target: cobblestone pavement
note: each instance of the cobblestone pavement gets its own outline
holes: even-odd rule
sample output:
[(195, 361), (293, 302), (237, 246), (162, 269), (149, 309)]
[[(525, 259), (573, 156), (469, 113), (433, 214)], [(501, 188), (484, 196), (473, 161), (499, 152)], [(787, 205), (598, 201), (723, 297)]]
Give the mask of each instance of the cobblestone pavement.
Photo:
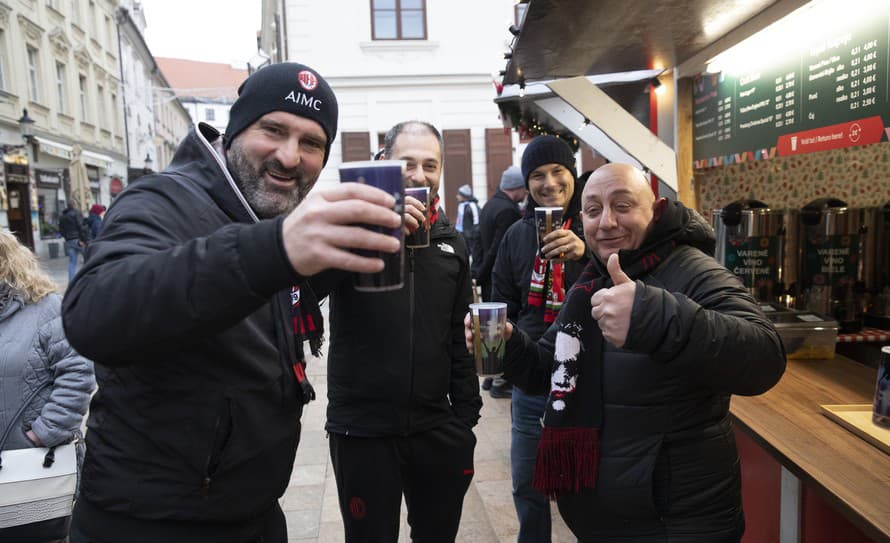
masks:
[[(281, 501), (287, 519), (289, 543), (329, 543), (342, 542), (344, 538), (337, 498), (336, 487), (324, 426), (327, 401), (326, 364), (325, 359), (311, 359), (307, 371), (319, 398), (305, 407), (302, 418), (303, 428), (294, 469), (289, 485)], [(516, 541), (518, 525), (512, 500), (509, 457), (510, 433), (510, 399), (492, 399), (487, 392), (482, 392), (484, 404), (480, 421), (475, 430), (478, 442), (475, 452), (475, 475), (464, 501), (463, 513), (457, 543), (506, 543)], [(41, 267), (51, 275), (63, 292), (67, 285), (67, 257), (40, 260)], [(561, 519), (553, 504), (553, 543), (566, 543), (575, 541)], [(409, 530), (403, 503), (399, 542), (409, 542)]]

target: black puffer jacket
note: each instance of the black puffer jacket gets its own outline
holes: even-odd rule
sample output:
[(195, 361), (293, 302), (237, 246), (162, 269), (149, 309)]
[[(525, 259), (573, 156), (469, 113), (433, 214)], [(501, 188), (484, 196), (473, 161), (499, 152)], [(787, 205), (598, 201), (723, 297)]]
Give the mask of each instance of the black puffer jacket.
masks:
[(480, 216), (480, 224), (479, 229), (482, 257), (479, 261), (473, 263), (473, 275), (486, 294), (490, 288), (492, 271), (500, 244), (507, 229), (521, 217), (518, 205), (514, 202), (502, 191), (498, 190), (486, 203), (483, 207)]
[[(64, 300), (64, 329), (73, 348), (94, 361), (99, 389), (92, 401), (88, 423), (87, 450), (81, 487), (82, 497), (102, 510), (143, 519), (192, 521), (197, 534), (192, 541), (247, 541), (262, 513), (271, 510), (288, 484), (299, 436), (302, 395), (291, 366), (298, 354), (291, 328), (290, 286), (299, 281), (286, 258), (281, 239), (281, 219), (255, 222), (212, 143), (220, 134), (202, 123), (199, 132), (192, 128), (166, 171), (141, 179), (126, 189), (109, 209), (101, 235), (90, 244), (84, 269), (70, 286)], [(126, 534), (134, 542), (141, 534)]]
[[(559, 508), (569, 527), (582, 540), (652, 542), (737, 542), (745, 528), (741, 505), (739, 461), (728, 414), (731, 394), (753, 395), (763, 393), (778, 381), (785, 368), (784, 350), (774, 328), (735, 277), (698, 246), (713, 253), (714, 236), (709, 226), (696, 214), (672, 254), (649, 274), (636, 281), (636, 293), (625, 347), (617, 350), (606, 341), (603, 363), (603, 420), (597, 488), (559, 498)], [(520, 331), (508, 343), (506, 377), (520, 385), (548, 391), (556, 328), (551, 327), (536, 345)]]
[(330, 291), (330, 349), (328, 355), (328, 404), (326, 429), (330, 432), (355, 436), (385, 436), (406, 435), (436, 427), (455, 417), (470, 428), (476, 424), (482, 404), (474, 362), (465, 345), (463, 323), (471, 298), (467, 250), (463, 239), (441, 213), (431, 232), (429, 248), (407, 250), (405, 257), (404, 287), (394, 291), (372, 293), (355, 291), (350, 278), (331, 283), (332, 272), (312, 279), (313, 288), (320, 297)]

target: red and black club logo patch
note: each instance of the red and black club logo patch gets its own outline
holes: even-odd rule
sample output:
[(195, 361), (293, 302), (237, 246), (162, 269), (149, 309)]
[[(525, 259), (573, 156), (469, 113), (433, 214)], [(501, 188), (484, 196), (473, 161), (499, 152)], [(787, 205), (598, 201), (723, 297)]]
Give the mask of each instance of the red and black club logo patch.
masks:
[(315, 89), (318, 85), (318, 79), (315, 74), (307, 70), (302, 70), (297, 74), (297, 78), (299, 83), (303, 89), (307, 91), (311, 91)]

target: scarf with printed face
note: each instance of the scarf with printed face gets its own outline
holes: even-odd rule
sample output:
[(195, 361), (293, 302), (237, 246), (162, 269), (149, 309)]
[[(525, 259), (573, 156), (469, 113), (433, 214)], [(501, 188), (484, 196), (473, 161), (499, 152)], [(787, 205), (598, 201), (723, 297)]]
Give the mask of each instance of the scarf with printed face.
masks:
[[(539, 307), (544, 306), (544, 322), (553, 323), (565, 299), (564, 263), (542, 258), (540, 251), (536, 251), (535, 259), (532, 271), (527, 302), (530, 307)], [(572, 219), (568, 219), (563, 224), (561, 228), (565, 230), (570, 228)]]
[[(599, 437), (603, 423), (602, 372), (604, 338), (591, 313), (591, 296), (601, 288), (609, 288), (614, 284), (604, 266), (593, 257), (570, 291), (556, 322), (557, 330), (551, 377), (551, 387), (542, 421), (544, 426), (538, 447), (533, 486), (553, 500), (563, 493), (578, 493), (581, 488), (595, 488), (599, 458)], [(688, 222), (688, 211), (678, 202), (670, 202), (639, 250), (618, 252), (622, 269), (633, 281), (655, 269), (676, 247), (675, 239)]]

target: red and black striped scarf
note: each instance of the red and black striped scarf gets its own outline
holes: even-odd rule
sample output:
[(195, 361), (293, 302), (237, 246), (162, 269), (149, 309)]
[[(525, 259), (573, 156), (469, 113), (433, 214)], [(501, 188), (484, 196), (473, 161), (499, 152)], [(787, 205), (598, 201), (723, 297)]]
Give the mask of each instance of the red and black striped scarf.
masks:
[[(532, 270), (527, 301), (529, 307), (539, 307), (544, 306), (544, 322), (553, 323), (565, 299), (564, 262), (545, 259), (541, 256), (540, 251), (536, 251), (534, 264)], [(561, 228), (565, 230), (570, 229), (571, 223), (571, 217), (563, 223)]]
[[(602, 365), (604, 338), (591, 313), (591, 297), (598, 289), (611, 287), (613, 283), (604, 265), (594, 257), (571, 289), (556, 322), (557, 332), (551, 378), (551, 387), (542, 421), (544, 427), (538, 447), (533, 486), (553, 500), (563, 493), (578, 493), (581, 488), (595, 488), (599, 459), (599, 441), (603, 420), (603, 370)], [(689, 221), (688, 210), (677, 202), (670, 202), (641, 249), (619, 252), (620, 267), (633, 280), (652, 272), (677, 246), (675, 239)]]
[(296, 351), (296, 361), (292, 364), (294, 374), (307, 400), (315, 400), (315, 392), (305, 373), (307, 364), (303, 346), (304, 341), (308, 341), (311, 353), (316, 357), (320, 357), (324, 333), (323, 320), (316, 297), (310, 286), (304, 283), (302, 287), (298, 285), (292, 287), (291, 292), (292, 326)]

